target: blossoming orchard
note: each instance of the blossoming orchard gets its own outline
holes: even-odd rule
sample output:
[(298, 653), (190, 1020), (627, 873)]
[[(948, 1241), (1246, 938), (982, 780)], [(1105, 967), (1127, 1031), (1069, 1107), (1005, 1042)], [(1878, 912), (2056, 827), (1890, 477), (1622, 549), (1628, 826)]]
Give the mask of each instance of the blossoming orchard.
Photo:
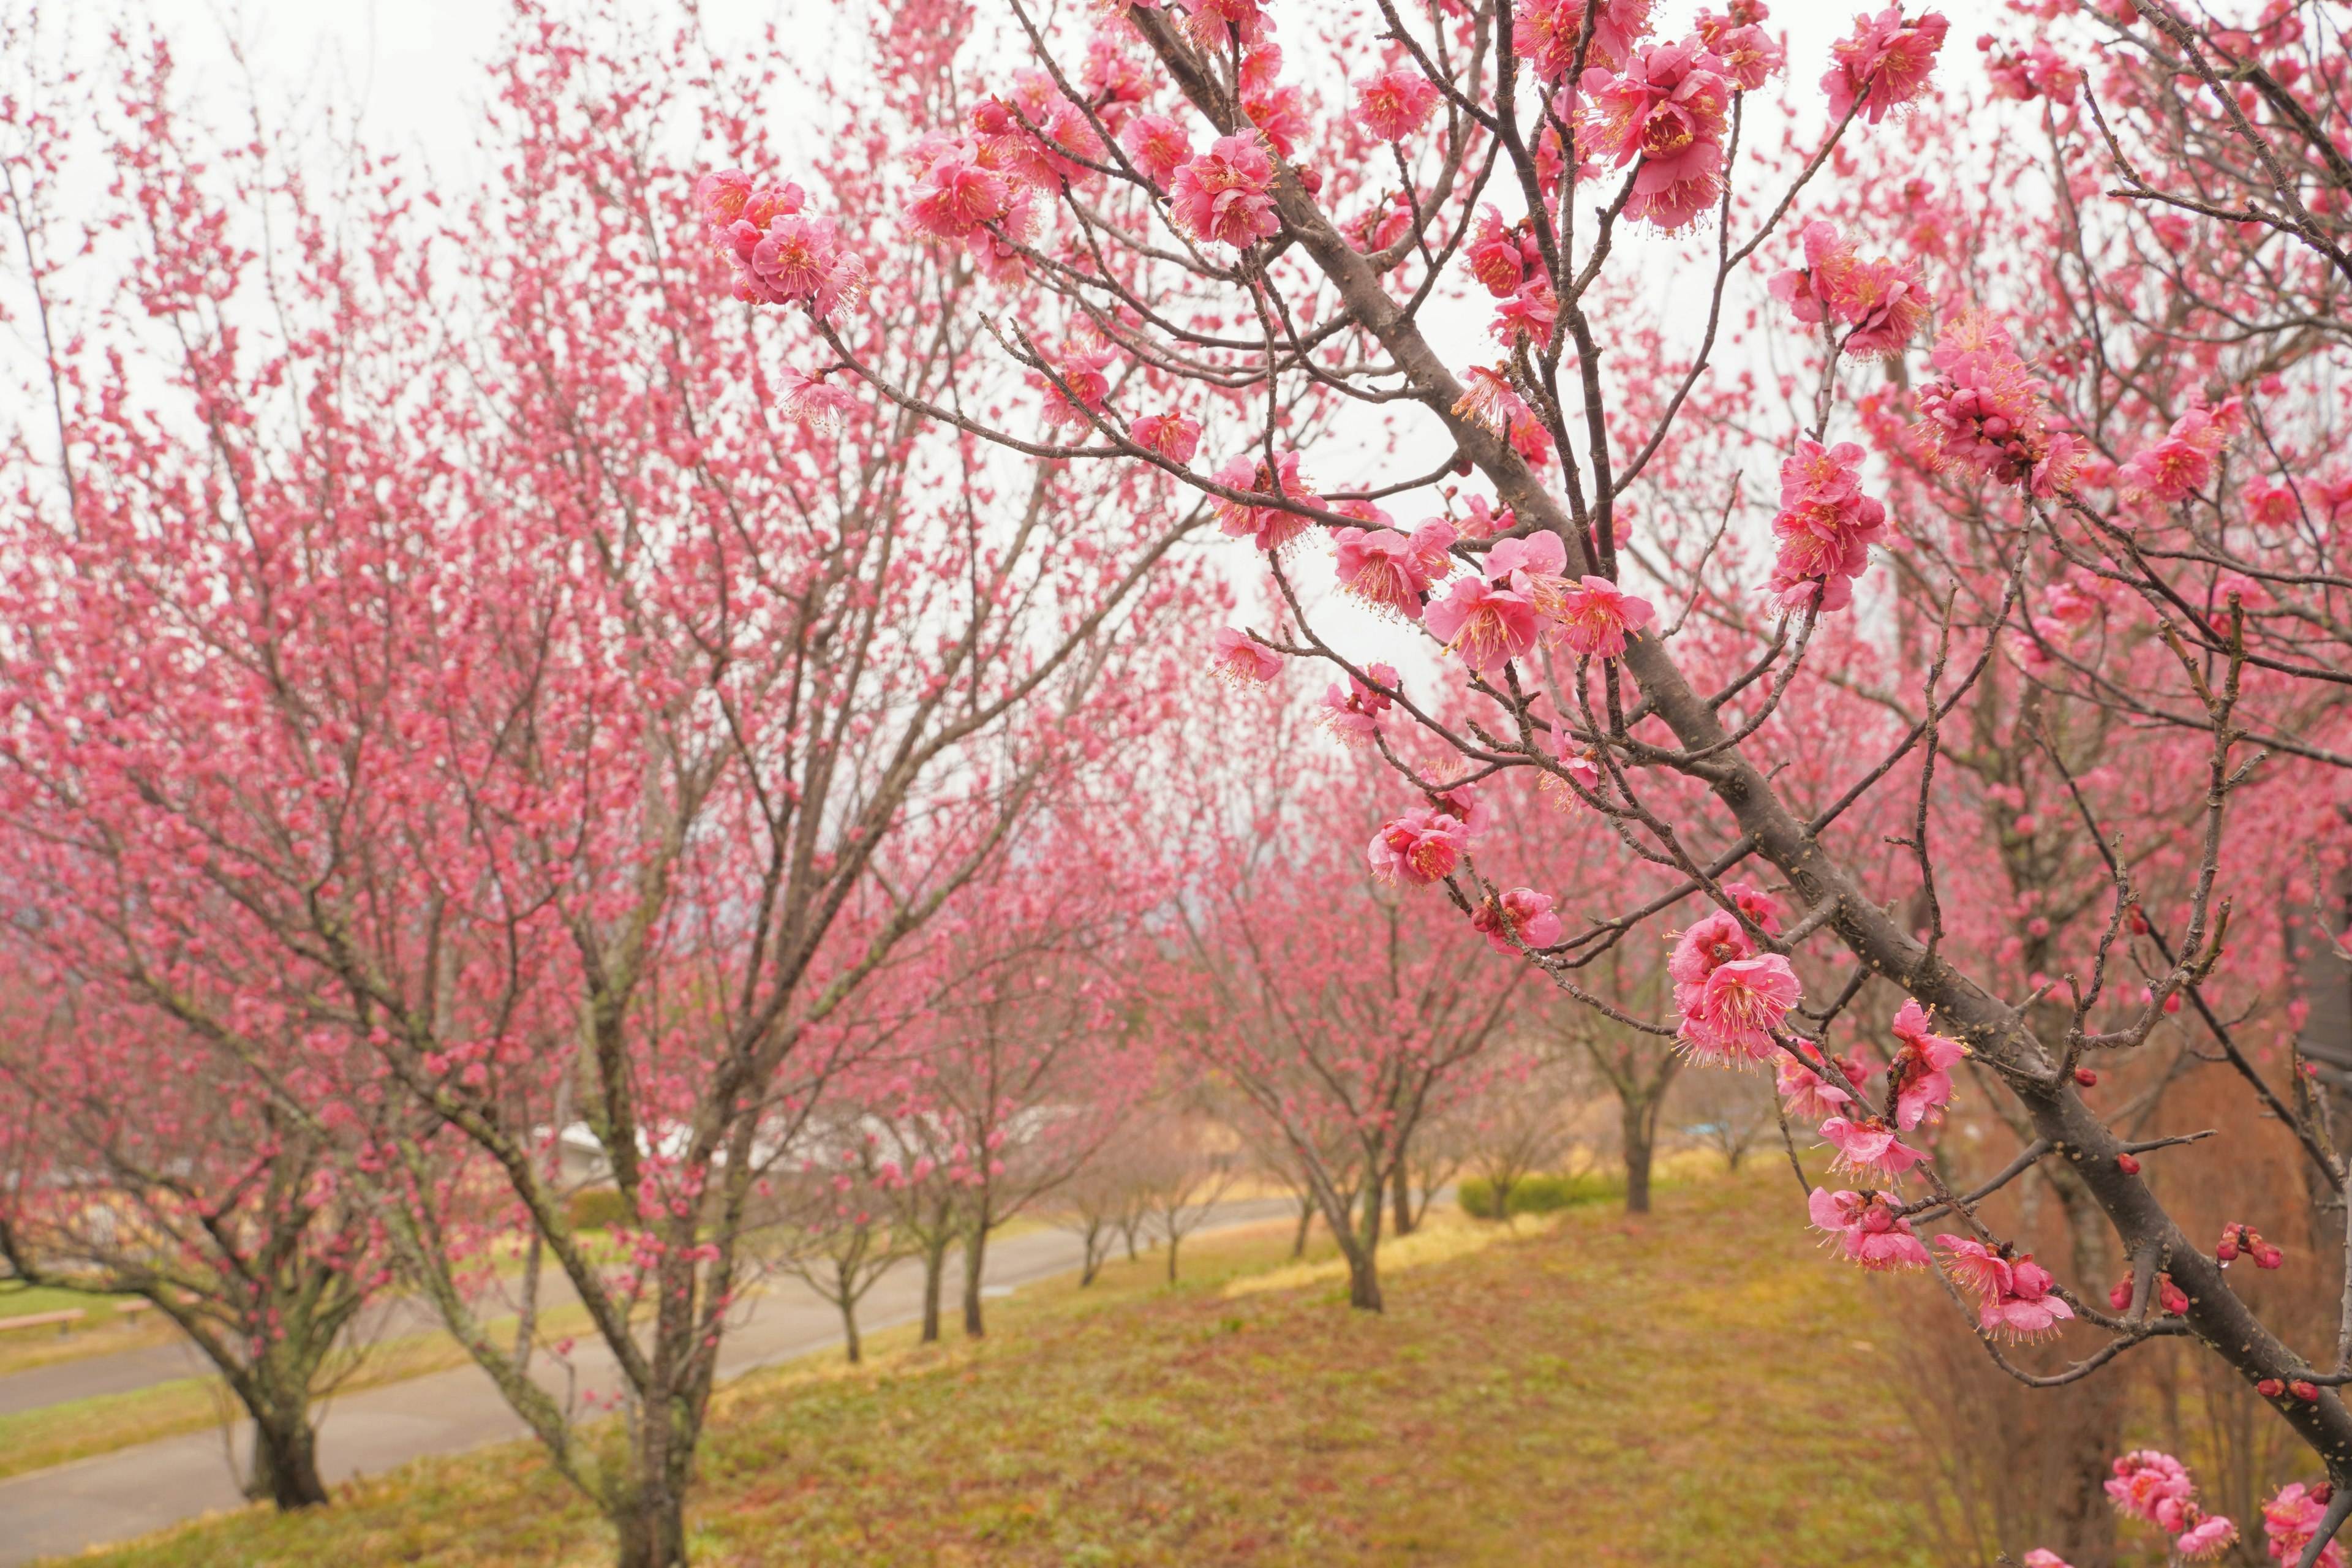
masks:
[[(1308, 1306), (1370, 1331), (1420, 1289), (1398, 1237), (1436, 1225), (1515, 1238), (1514, 1184), (1613, 1167), (1631, 1229), (1727, 1225), (1758, 1270), (1792, 1253), (1868, 1323), (1921, 1447), (1893, 1500), (1957, 1563), (2345, 1563), (2352, 1468), (2352, 6), (2342, 0), (1947, 0), (1946, 10), (1648, 0), (854, 0), (821, 10), (831, 47), (716, 40), (698, 10), (518, 0), (477, 100), (482, 179), (439, 179), (352, 124), (188, 72), (169, 30), (3, 20), (9, 383), (0, 530), (0, 1359), (16, 1290), (152, 1304), (235, 1401), (247, 1494), (288, 1510), (349, 1507), (320, 1405), (377, 1312), (436, 1335), (629, 1568), (736, 1560), (698, 1543), (738, 1342), (807, 1292), (862, 1362), (894, 1279), (920, 1280), (919, 1358), (992, 1331), (989, 1269), (1060, 1215), (1085, 1285), (1158, 1224), (1173, 1311), (1189, 1228), (1255, 1219), (1345, 1287)], [(1723, 1539), (1685, 1561), (1773, 1562), (1779, 1542)], [(796, 1444), (761, 1486), (822, 1489)], [(1789, 1345), (1824, 1377), (1853, 1332)]]

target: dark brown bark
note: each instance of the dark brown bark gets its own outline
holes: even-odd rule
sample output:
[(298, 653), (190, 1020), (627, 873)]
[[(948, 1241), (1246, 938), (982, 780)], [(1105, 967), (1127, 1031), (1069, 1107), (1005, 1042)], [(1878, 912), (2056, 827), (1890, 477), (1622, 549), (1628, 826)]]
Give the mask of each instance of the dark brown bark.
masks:
[(246, 1489), (247, 1497), (268, 1500), (280, 1510), (289, 1511), (324, 1504), (330, 1500), (317, 1466), (316, 1431), (299, 1398), (293, 1409), (273, 1412), (269, 1419), (256, 1421), (251, 1475)]
[(982, 1294), (987, 1230), (985, 1224), (974, 1224), (964, 1238), (963, 1299), (963, 1328), (967, 1338), (983, 1337), (984, 1330)]

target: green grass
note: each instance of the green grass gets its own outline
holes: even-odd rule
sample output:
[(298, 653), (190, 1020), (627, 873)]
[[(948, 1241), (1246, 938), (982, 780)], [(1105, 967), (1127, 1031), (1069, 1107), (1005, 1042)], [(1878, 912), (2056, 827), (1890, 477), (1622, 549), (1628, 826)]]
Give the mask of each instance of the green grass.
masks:
[[(1181, 1287), (1158, 1284), (1159, 1258), (1113, 1265), (1091, 1290), (1059, 1279), (998, 1303), (987, 1342), (920, 1350), (903, 1330), (875, 1336), (875, 1362), (855, 1372), (826, 1357), (750, 1377), (719, 1396), (691, 1519), (701, 1564), (1013, 1564), (1082, 1568), (1191, 1564), (1590, 1564), (1601, 1568), (1908, 1568), (1929, 1561), (1904, 1476), (1911, 1439), (1890, 1394), (1864, 1280), (1804, 1244), (1791, 1192), (1759, 1176), (1683, 1186), (1643, 1221), (1580, 1207), (1543, 1228), (1394, 1275), (1384, 1316), (1352, 1313), (1331, 1285), (1226, 1296), (1227, 1282), (1287, 1263), (1287, 1223), (1195, 1239)], [(286, 1519), (256, 1509), (206, 1520), (76, 1563), (147, 1568), (416, 1563), (482, 1567), (608, 1563), (610, 1537), (527, 1445), (421, 1463), (342, 1489), (333, 1509)]]

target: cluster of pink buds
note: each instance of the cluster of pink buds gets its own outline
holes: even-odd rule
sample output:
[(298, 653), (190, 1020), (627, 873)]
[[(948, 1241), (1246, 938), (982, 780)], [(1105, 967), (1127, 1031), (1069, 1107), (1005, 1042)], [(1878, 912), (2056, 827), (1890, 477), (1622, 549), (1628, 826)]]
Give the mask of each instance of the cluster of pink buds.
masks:
[[(2161, 1311), (2171, 1316), (2185, 1313), (2189, 1303), (2186, 1295), (2171, 1279), (2168, 1273), (2158, 1273), (2154, 1279)], [(2108, 1299), (2112, 1308), (2118, 1312), (2127, 1311), (2132, 1304), (2135, 1282), (2132, 1276), (2127, 1275), (2110, 1289)]]
[(2232, 1223), (2224, 1226), (2215, 1256), (2224, 1268), (2242, 1255), (2252, 1258), (2258, 1268), (2267, 1270), (2279, 1268), (2283, 1263), (2283, 1253), (2276, 1247), (2264, 1241), (2258, 1232), (2244, 1224)]
[(1507, 956), (1517, 956), (1521, 944), (1530, 948), (1545, 948), (1559, 941), (1563, 931), (1550, 897), (1525, 887), (1509, 890), (1481, 905), (1472, 913), (1471, 925), (1486, 937), (1495, 951)]
[(1939, 336), (1929, 361), (1939, 375), (1916, 395), (1926, 431), (1943, 461), (1974, 468), (2004, 484), (2028, 486), (2036, 496), (2049, 498), (2072, 482), (2088, 450), (2079, 437), (2050, 429), (2040, 412), (2046, 388), (2017, 353), (2005, 328), (1973, 310), (1960, 317)]

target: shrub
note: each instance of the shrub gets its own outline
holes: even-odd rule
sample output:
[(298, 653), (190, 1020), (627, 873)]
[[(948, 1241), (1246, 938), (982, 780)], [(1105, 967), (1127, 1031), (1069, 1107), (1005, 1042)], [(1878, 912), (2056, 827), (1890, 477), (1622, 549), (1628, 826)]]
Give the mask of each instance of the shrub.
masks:
[(580, 1192), (572, 1195), (569, 1204), (569, 1218), (576, 1228), (607, 1229), (615, 1225), (628, 1222), (632, 1217), (630, 1207), (623, 1194), (614, 1188), (596, 1188)]
[[(1622, 1182), (1595, 1173), (1574, 1175), (1537, 1174), (1522, 1178), (1510, 1188), (1507, 1204), (1509, 1214), (1545, 1214), (1577, 1205), (1612, 1201), (1622, 1196)], [(1470, 1177), (1457, 1184), (1457, 1203), (1465, 1213), (1481, 1219), (1496, 1217), (1492, 1184), (1483, 1178)]]

